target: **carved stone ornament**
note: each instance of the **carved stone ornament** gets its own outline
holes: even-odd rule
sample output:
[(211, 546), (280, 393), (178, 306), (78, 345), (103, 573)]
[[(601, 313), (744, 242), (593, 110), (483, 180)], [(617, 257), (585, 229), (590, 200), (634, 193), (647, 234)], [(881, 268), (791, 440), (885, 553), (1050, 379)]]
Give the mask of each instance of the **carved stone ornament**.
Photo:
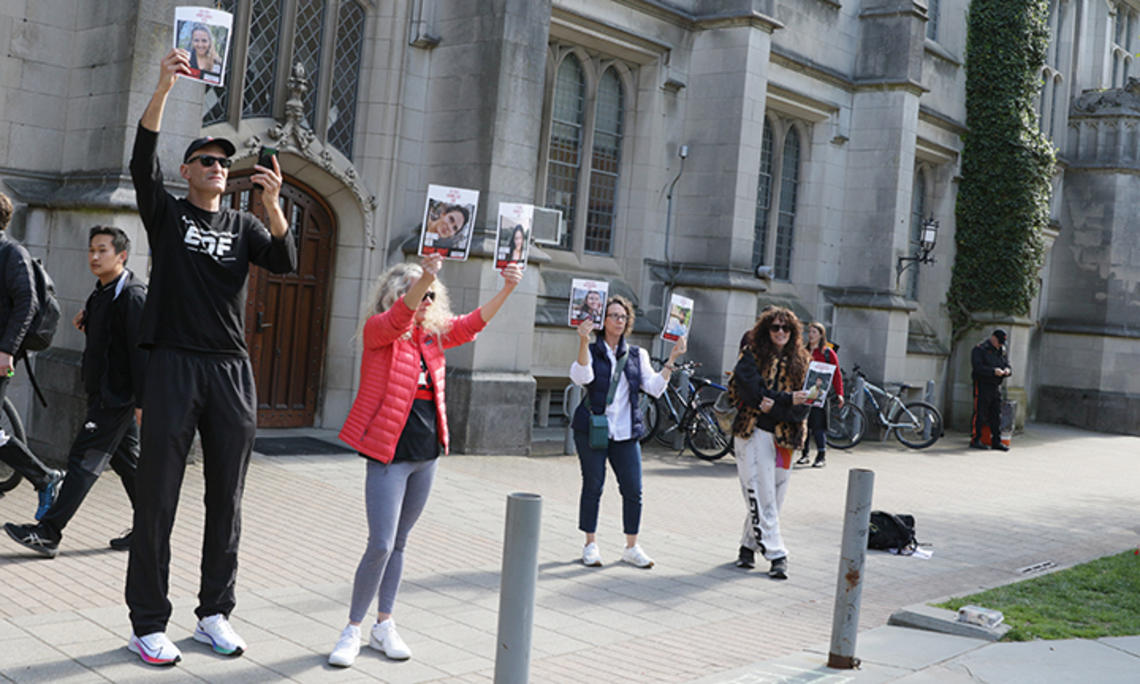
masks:
[(1129, 77), (1127, 83), (1121, 88), (1087, 91), (1078, 96), (1074, 101), (1073, 108), (1076, 113), (1090, 115), (1140, 115), (1140, 79)]
[[(318, 166), (336, 178), (352, 191), (364, 210), (365, 235), (369, 248), (375, 247), (375, 236), (373, 230), (373, 221), (378, 204), (375, 196), (371, 194), (361, 185), (359, 177), (350, 161), (343, 169), (337, 168), (336, 161), (338, 155), (334, 155), (330, 146), (319, 141), (313, 131), (304, 124), (304, 98), (310, 88), (304, 65), (297, 61), (288, 80), (289, 96), (285, 104), (285, 120), (277, 123), (264, 133), (272, 145), (280, 152), (290, 152)], [(247, 138), (235, 160), (239, 160), (254, 156), (265, 142), (256, 134)]]

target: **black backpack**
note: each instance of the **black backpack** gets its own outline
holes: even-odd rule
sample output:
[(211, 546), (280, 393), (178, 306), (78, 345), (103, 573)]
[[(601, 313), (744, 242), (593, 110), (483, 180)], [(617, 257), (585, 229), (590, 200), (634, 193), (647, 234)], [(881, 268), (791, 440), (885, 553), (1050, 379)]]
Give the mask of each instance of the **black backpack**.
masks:
[(61, 317), (61, 307), (55, 295), (54, 283), (38, 258), (32, 258), (31, 263), (34, 280), (34, 293), (38, 307), (20, 348), (20, 352), (41, 351), (50, 347)]
[(905, 551), (914, 549), (918, 544), (915, 534), (915, 516), (904, 514), (893, 514), (878, 510), (873, 510), (870, 515), (870, 525), (868, 539), (868, 548), (877, 550), (898, 549)]

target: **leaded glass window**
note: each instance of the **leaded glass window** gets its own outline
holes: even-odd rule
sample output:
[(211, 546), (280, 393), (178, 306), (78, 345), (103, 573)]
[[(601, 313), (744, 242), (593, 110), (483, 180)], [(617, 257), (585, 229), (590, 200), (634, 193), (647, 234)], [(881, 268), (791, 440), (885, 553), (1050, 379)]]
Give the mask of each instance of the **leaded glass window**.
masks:
[(754, 237), (752, 267), (767, 263), (767, 243), (769, 212), (771, 204), (773, 161), (772, 163), (773, 143), (773, 136), (772, 127), (766, 119), (763, 128), (761, 156), (759, 172), (754, 227)]
[(578, 180), (580, 176), (585, 92), (585, 76), (579, 60), (573, 55), (568, 55), (559, 66), (555, 81), (548, 153), (546, 199), (546, 207), (554, 209), (559, 209), (568, 228), (563, 238), (562, 247), (571, 247), (576, 212)]
[(357, 94), (364, 33), (365, 12), (361, 6), (353, 1), (340, 5), (337, 21), (337, 39), (332, 76), (330, 104), (328, 115), (328, 140), (348, 157), (352, 156), (354, 130), (356, 119)]
[(622, 141), (622, 124), (624, 116), (624, 97), (622, 84), (616, 72), (611, 68), (604, 73), (598, 87), (589, 191), (585, 243), (585, 252), (610, 254), (612, 250), (612, 235), (615, 216)]
[[(234, 14), (234, 30), (225, 88), (207, 94), (203, 114), (203, 126), (226, 121), (231, 115), (243, 118), (282, 117), (288, 81), (294, 65), (299, 63), (304, 67), (309, 89), (304, 101), (304, 125), (312, 130), (316, 135), (351, 158), (355, 131), (357, 100), (368, 5), (364, 0), (219, 0), (219, 6)], [(229, 100), (241, 93), (241, 102), (233, 105)]]
[(794, 228), (798, 188), (800, 156), (800, 142), (799, 135), (795, 128), (790, 128), (786, 135), (783, 150), (781, 169), (779, 207), (777, 225), (774, 267), (774, 275), (776, 279), (786, 280), (790, 279), (790, 270), (793, 248)]
[(938, 34), (940, 14), (940, 0), (928, 0), (928, 7), (927, 11), (928, 19), (926, 27), (926, 37), (934, 41), (938, 41)]

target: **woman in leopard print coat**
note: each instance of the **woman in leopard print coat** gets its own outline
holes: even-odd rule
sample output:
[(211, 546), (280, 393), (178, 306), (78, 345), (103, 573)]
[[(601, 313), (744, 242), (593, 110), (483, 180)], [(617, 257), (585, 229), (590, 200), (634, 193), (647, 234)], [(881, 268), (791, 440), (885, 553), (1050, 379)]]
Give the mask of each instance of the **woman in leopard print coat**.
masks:
[(811, 358), (802, 344), (800, 322), (793, 312), (785, 308), (774, 307), (765, 311), (745, 338), (740, 357), (733, 374), (732, 386), (739, 408), (733, 427), (737, 468), (743, 494), (748, 507), (737, 563), (738, 567), (753, 568), (757, 549), (770, 563), (769, 576), (776, 579), (787, 579), (787, 551), (780, 532), (779, 513), (786, 494), (793, 454), (802, 447), (806, 433), (807, 393), (801, 389)]

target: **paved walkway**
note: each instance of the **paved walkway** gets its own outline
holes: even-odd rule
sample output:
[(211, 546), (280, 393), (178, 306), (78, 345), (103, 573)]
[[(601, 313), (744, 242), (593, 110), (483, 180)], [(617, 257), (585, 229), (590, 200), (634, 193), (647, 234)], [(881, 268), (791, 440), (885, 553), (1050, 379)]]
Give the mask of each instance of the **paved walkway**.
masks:
[[(203, 491), (200, 466), (189, 467), (174, 533), (171, 590), (175, 609), (169, 633), (185, 654), (179, 667), (157, 673), (124, 649), (129, 627), (121, 596), (127, 555), (106, 549), (106, 541), (127, 525), (129, 506), (112, 473), (101, 479), (69, 529), (56, 560), (35, 558), (0, 536), (0, 680), (29, 681), (277, 681), (489, 682), (493, 672), (505, 498), (512, 491), (540, 492), (544, 501), (531, 672), (532, 682), (844, 681), (852, 675), (822, 668), (830, 629), (848, 467), (875, 470), (875, 507), (916, 515), (919, 540), (933, 544), (930, 561), (872, 552), (868, 560), (857, 652), (868, 664), (890, 613), (902, 606), (1016, 581), (1028, 575), (1018, 570), (1046, 562), (1062, 567), (1133, 547), (1140, 536), (1135, 504), (1140, 478), (1136, 460), (1140, 439), (1034, 424), (1009, 454), (967, 450), (963, 435), (951, 435), (924, 452), (877, 442), (830, 455), (828, 468), (795, 472), (783, 515), (792, 579), (782, 583), (733, 567), (744, 510), (731, 456), (712, 464), (664, 452), (646, 453), (642, 545), (659, 563), (648, 572), (617, 563), (621, 548), (620, 499), (611, 476), (603, 502), (599, 539), (606, 567), (591, 570), (578, 563), (582, 536), (575, 530), (579, 473), (575, 457), (450, 456), (443, 461), (432, 498), (410, 542), (396, 618), (416, 657), (397, 664), (366, 648), (350, 671), (331, 669), (324, 660), (345, 620), (351, 577), (366, 537), (362, 501), (363, 462), (357, 456), (255, 456), (248, 479), (235, 625), (251, 647), (240, 660), (221, 659), (190, 639), (197, 586)], [(34, 508), (33, 490), (25, 484), (0, 501), (0, 519), (25, 521)], [(767, 670), (787, 657), (818, 669), (773, 678)], [(883, 682), (947, 662), (941, 657), (916, 669), (899, 668)]]

